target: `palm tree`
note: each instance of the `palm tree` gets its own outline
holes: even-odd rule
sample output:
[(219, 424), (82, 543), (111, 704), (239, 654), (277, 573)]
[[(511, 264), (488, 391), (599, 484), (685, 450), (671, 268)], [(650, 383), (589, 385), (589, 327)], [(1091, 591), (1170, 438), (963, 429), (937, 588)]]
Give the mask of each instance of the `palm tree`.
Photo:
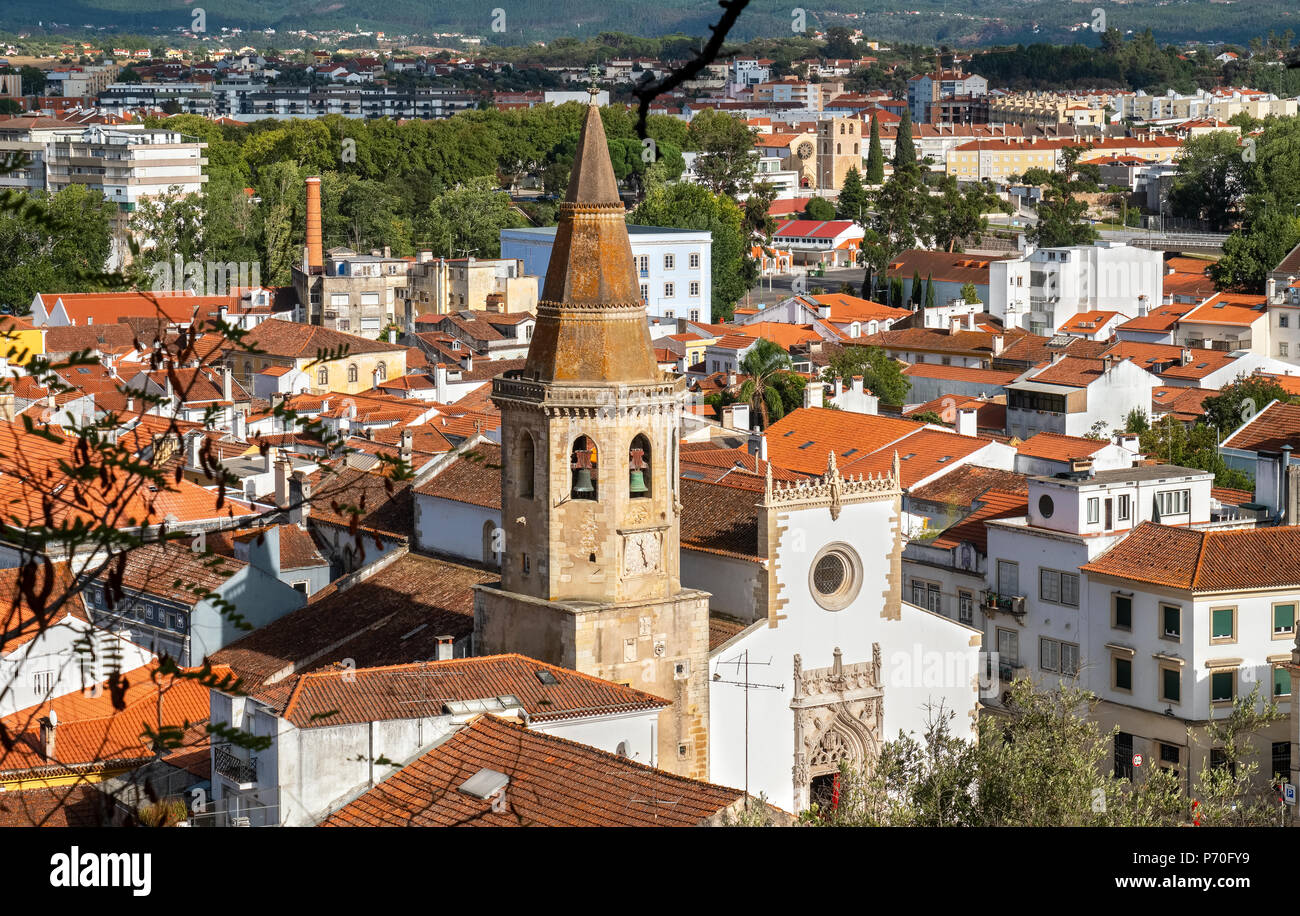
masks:
[(789, 371), (792, 364), (788, 353), (772, 341), (761, 338), (739, 363), (740, 372), (748, 376), (740, 389), (738, 399), (757, 407), (765, 430), (771, 420), (780, 420), (784, 413), (784, 405), (778, 389), (774, 383), (778, 377)]

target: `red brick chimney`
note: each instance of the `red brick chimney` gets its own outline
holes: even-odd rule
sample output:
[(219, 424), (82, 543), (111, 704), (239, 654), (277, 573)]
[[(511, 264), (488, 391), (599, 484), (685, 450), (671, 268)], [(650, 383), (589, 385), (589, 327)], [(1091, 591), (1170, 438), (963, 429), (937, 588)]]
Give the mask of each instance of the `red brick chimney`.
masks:
[(317, 177), (306, 178), (306, 237), (309, 272), (315, 273), (323, 270), (323, 257), (321, 203), (320, 197), (321, 179)]

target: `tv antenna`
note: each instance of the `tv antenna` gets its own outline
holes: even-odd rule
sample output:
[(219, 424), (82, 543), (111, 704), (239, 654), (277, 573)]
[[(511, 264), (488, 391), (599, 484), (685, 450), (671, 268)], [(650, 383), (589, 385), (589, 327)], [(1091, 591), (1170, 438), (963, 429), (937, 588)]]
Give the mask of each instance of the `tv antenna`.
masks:
[[(719, 661), (712, 678), (713, 682), (733, 685), (743, 687), (745, 692), (745, 736), (744, 740), (745, 756), (745, 791), (747, 808), (749, 803), (749, 694), (751, 689), (772, 689), (783, 691), (784, 685), (755, 682), (750, 680), (749, 669), (751, 665), (772, 666), (772, 657), (765, 662), (751, 662), (749, 649), (744, 652), (724, 661)], [(734, 666), (736, 680), (723, 678), (720, 669), (725, 665)]]

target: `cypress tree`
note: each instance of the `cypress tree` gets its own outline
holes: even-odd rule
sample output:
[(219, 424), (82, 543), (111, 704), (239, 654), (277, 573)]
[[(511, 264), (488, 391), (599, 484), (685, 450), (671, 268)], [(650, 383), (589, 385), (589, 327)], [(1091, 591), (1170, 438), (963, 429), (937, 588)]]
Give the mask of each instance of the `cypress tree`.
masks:
[(916, 270), (912, 279), (911, 290), (911, 300), (914, 305), (919, 306), (923, 303), (923, 291), (921, 278), (919, 274), (919, 270)]
[(926, 285), (925, 302), (925, 308), (932, 308), (936, 305), (935, 298), (935, 293), (933, 284), (932, 273), (927, 275)]
[(869, 149), (866, 166), (866, 179), (868, 184), (878, 185), (884, 182), (884, 169), (883, 152), (880, 140), (878, 120), (874, 113), (871, 118)]
[(892, 162), (895, 174), (905, 171), (919, 172), (919, 165), (913, 140), (912, 131), (912, 123), (909, 110), (905, 108), (898, 126)]
[(837, 202), (837, 214), (839, 219), (858, 220), (864, 215), (866, 196), (859, 171), (856, 167), (850, 167), (845, 177)]

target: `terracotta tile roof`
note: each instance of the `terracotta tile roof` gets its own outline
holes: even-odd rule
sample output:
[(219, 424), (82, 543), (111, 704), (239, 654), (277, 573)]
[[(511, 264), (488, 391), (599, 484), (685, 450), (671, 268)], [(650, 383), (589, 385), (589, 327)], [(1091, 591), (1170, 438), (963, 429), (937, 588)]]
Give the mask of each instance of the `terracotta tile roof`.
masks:
[[(1184, 348), (1179, 346), (1128, 341), (1121, 340), (1114, 343), (1105, 351), (1106, 355), (1130, 359), (1135, 365), (1161, 377), (1199, 379), (1234, 361), (1226, 352), (1203, 348)], [(1182, 360), (1185, 351), (1190, 358), (1184, 366)]]
[(895, 320), (910, 317), (911, 310), (891, 307), (873, 301), (842, 293), (798, 297), (815, 310), (818, 306), (831, 306), (830, 320), (836, 322), (882, 320)]
[(680, 540), (683, 547), (746, 560), (762, 560), (758, 553), (757, 506), (763, 499), (763, 490), (751, 486), (739, 485), (734, 481), (712, 483), (683, 477), (680, 481), (682, 507), (680, 531)]
[(1027, 495), (1027, 476), (1015, 472), (967, 464), (961, 466), (931, 482), (909, 492), (909, 500), (941, 504), (953, 503), (966, 506), (973, 505), (986, 491), (995, 490), (1010, 494)]
[(1294, 375), (1281, 375), (1260, 372), (1259, 374), (1275, 382), (1289, 395), (1300, 395), (1300, 376)]
[[(22, 582), (23, 568), (15, 567), (0, 570), (0, 657), (6, 656), (35, 638), (50, 627), (56, 626), (72, 617), (85, 621), (89, 620), (79, 591), (73, 587), (73, 579), (65, 562), (58, 562), (51, 565), (48, 580), (45, 570), (38, 565), (35, 569), (35, 577), (28, 588), (24, 588)], [(50, 607), (51, 602), (59, 602), (56, 606)], [(66, 600), (58, 601), (65, 594)]]
[(1093, 332), (1103, 327), (1114, 318), (1121, 315), (1119, 311), (1097, 310), (1078, 313), (1062, 324), (1058, 330), (1062, 333), (1077, 332), (1075, 333)]
[(1030, 375), (1025, 380), (1039, 383), (1076, 387), (1086, 387), (1103, 375), (1105, 366), (1101, 359), (1095, 359), (1067, 356)]
[(1204, 401), (1208, 398), (1220, 395), (1220, 389), (1191, 388), (1178, 386), (1159, 386), (1152, 390), (1152, 413), (1173, 414), (1177, 418), (1183, 420), (1192, 420), (1205, 415)]
[[(704, 448), (682, 448), (679, 457), (680, 474), (684, 477), (714, 481), (725, 479), (735, 482), (739, 477), (751, 480), (761, 487), (768, 467), (772, 468), (773, 480), (794, 481), (805, 480), (806, 476), (785, 470), (751, 455), (744, 447), (730, 448), (720, 447), (711, 442), (691, 443)], [(745, 485), (743, 481), (736, 485)]]
[[(117, 683), (108, 682), (97, 698), (79, 690), (5, 717), (1, 724), (15, 740), (9, 749), (0, 744), (0, 773), (39, 773), (54, 775), (90, 769), (132, 766), (152, 758), (154, 753), (144, 729), (151, 726), (156, 733), (161, 725), (185, 728), (194, 723), (206, 721), (209, 715), (209, 689), (194, 679), (158, 673), (157, 662), (125, 673)], [(42, 751), (38, 721), (52, 710), (57, 714), (54, 760), (47, 759)]]
[(494, 443), (481, 443), (464, 452), (443, 468), (432, 478), (414, 489), (416, 493), (497, 510), (501, 509), (502, 479), (501, 446)]
[[(96, 481), (93, 486), (73, 479), (64, 468), (77, 468), (84, 463), (77, 455), (77, 440), (48, 429), (59, 441), (27, 433), (21, 423), (0, 422), (0, 503), (5, 506), (6, 522), (20, 525), (53, 523), (98, 522), (109, 516), (108, 506), (114, 506), (114, 524), (120, 529), (159, 524), (172, 514), (180, 522), (222, 519), (251, 514), (253, 510), (227, 500), (219, 508), (217, 494), (184, 479), (157, 486), (136, 474), (119, 473), (106, 490)], [(123, 437), (117, 445), (123, 454), (131, 453), (129, 438)]]
[(1035, 366), (1049, 360), (1057, 354), (1080, 358), (1095, 358), (1100, 356), (1107, 347), (1105, 342), (1070, 336), (1062, 343), (1053, 346), (1054, 339), (1025, 333), (1010, 331), (1006, 333), (1006, 344), (1002, 352), (996, 359), (1003, 363), (1017, 363), (1026, 367)]
[(11, 827), (101, 827), (110, 823), (115, 802), (95, 785), (80, 783), (55, 787), (35, 788), (0, 793), (0, 828)]
[(1277, 451), (1285, 445), (1300, 449), (1300, 405), (1292, 405), (1280, 401), (1267, 406), (1253, 417), (1245, 425), (1222, 442), (1220, 447), (1252, 451)]
[(244, 682), (246, 691), (282, 711), (300, 674), (325, 668), (345, 658), (359, 659), (369, 666), (404, 664), (436, 658), (438, 636), (466, 639), (473, 630), (473, 585), (497, 580), (497, 574), (451, 562), (407, 553), (365, 579), (341, 589), (336, 584), (312, 597), (311, 603), (256, 630), (212, 654), (213, 662), (229, 666)]
[(1020, 373), (1012, 371), (951, 366), (946, 366), (939, 364), (918, 362), (907, 365), (902, 371), (905, 376), (943, 379), (986, 384), (990, 386), (990, 390), (1007, 385), (1019, 377)]
[(950, 427), (958, 421), (957, 412), (964, 409), (973, 409), (977, 411), (976, 424), (978, 429), (1004, 430), (1006, 425), (1006, 413), (1005, 396), (1000, 395), (991, 401), (973, 397), (946, 395), (915, 406), (904, 411), (904, 416), (909, 419), (916, 419), (918, 414), (929, 412), (937, 414)]
[(924, 282), (931, 274), (935, 282), (989, 284), (989, 264), (993, 261), (1006, 260), (1002, 257), (976, 256), (967, 254), (915, 249), (909, 249), (896, 256), (887, 267), (887, 276), (911, 280), (917, 272)]
[(1223, 487), (1211, 487), (1211, 496), (1222, 503), (1239, 506), (1246, 503), (1254, 502), (1254, 492)]
[(1166, 331), (1174, 327), (1183, 317), (1197, 308), (1195, 304), (1183, 304), (1175, 303), (1151, 309), (1147, 315), (1134, 318), (1120, 325), (1119, 330), (1159, 332)]
[[(447, 826), (471, 824), (485, 826), (693, 826), (714, 817), (745, 796), (742, 792), (684, 778), (581, 744), (532, 730), (489, 715), (481, 717), (326, 819), (322, 826)], [(457, 787), (484, 768), (508, 775), (505, 811), (492, 812), (493, 803), (459, 792)]]
[(731, 639), (748, 628), (750, 624), (711, 613), (709, 620), (710, 652), (714, 651)]
[(839, 459), (839, 468), (844, 475), (878, 476), (891, 474), (893, 455), (898, 453), (902, 487), (906, 489), (936, 474), (957, 467), (956, 463), (991, 444), (992, 440), (982, 437), (962, 436), (950, 431), (935, 429), (921, 429), (894, 443), (860, 458)]
[(882, 347), (891, 351), (958, 353), (982, 356), (992, 356), (994, 334), (990, 332), (962, 330), (955, 333), (945, 330), (918, 328), (888, 329), (875, 335), (868, 335), (861, 338), (861, 345)]
[[(193, 607), (205, 599), (192, 590), (216, 591), (222, 588), (231, 577), (248, 565), (244, 561), (215, 554), (195, 553), (186, 541), (162, 544), (152, 543), (134, 548), (127, 556), (121, 579), (122, 586), (127, 592), (127, 602), (133, 592), (149, 594)], [(97, 581), (106, 581), (108, 572), (96, 577)]]
[(1116, 546), (1081, 568), (1085, 571), (1198, 592), (1247, 591), (1300, 586), (1300, 526), (1280, 526), (1267, 528), (1199, 531), (1144, 522)]
[(217, 317), (218, 309), (224, 306), (233, 312), (239, 308), (239, 296), (235, 294), (220, 296), (197, 296), (180, 293), (157, 293), (145, 291), (125, 292), (44, 294), (41, 298), (47, 309), (52, 309), (60, 300), (72, 323), (81, 326), (114, 324), (123, 318), (136, 318), (161, 319), (170, 324), (188, 324), (195, 321), (204, 321)]
[(1264, 296), (1224, 293), (1218, 293), (1184, 317), (1182, 321), (1235, 326), (1250, 326), (1261, 319), (1266, 317), (1267, 309)]
[(1045, 432), (1040, 432), (1017, 445), (1017, 453), (1029, 457), (1065, 462), (1075, 458), (1089, 457), (1109, 445), (1109, 441)]
[(410, 480), (394, 480), (389, 476), (353, 468), (341, 468), (328, 471), (318, 470), (309, 476), (314, 494), (310, 508), (311, 523), (351, 528), (354, 524), (363, 531), (404, 538), (411, 537), (414, 521)]
[(244, 348), (259, 351), (269, 356), (281, 358), (304, 358), (315, 359), (322, 350), (334, 353), (344, 347), (348, 353), (388, 353), (405, 352), (405, 347), (334, 330), (321, 326), (308, 325), (281, 319), (272, 318), (258, 323), (242, 340)]
[(1216, 290), (1213, 280), (1201, 273), (1188, 273), (1176, 272), (1171, 274), (1166, 274), (1162, 279), (1162, 288), (1164, 296), (1183, 296), (1193, 298), (1201, 302), (1213, 296)]
[(987, 552), (987, 521), (995, 519), (1025, 517), (1028, 513), (1028, 502), (1027, 493), (1014, 493), (991, 489), (980, 495), (980, 504), (974, 511), (958, 522), (950, 526), (931, 542), (938, 547), (953, 549), (965, 541), (982, 554)]
[[(723, 347), (730, 346), (740, 349), (747, 345), (755, 338), (766, 338), (786, 350), (810, 340), (820, 340), (822, 336), (809, 325), (796, 325), (779, 322), (756, 322), (735, 328), (734, 333), (724, 338), (716, 346)], [(731, 341), (737, 337), (745, 342), (737, 345)]]
[(835, 451), (842, 471), (848, 460), (883, 449), (921, 428), (923, 424), (910, 421), (824, 408), (800, 408), (790, 413), (769, 427), (766, 433), (769, 460), (778, 466), (811, 475), (819, 475), (826, 471), (828, 452)]
[[(534, 721), (554, 721), (661, 708), (671, 705), (669, 701), (633, 688), (515, 654), (500, 655), (355, 669), (336, 668), (308, 673), (299, 678), (282, 717), (300, 728), (323, 727), (378, 721), (445, 715), (448, 702), (515, 696)], [(551, 676), (545, 684), (538, 676), (542, 671)]]

